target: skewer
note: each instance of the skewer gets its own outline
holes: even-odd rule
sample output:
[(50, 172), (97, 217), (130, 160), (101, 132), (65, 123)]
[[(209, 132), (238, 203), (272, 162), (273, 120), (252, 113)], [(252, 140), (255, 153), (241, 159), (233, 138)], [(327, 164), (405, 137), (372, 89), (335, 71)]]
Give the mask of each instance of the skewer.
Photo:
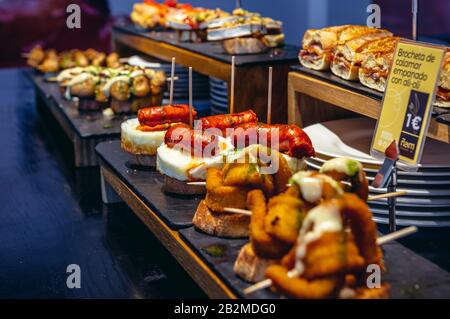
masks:
[(232, 114), (234, 113), (234, 99), (235, 73), (235, 56), (232, 56), (231, 76), (231, 84), (230, 93), (230, 106), (229, 113)]
[[(417, 226), (411, 226), (400, 230), (381, 237), (377, 239), (377, 244), (382, 245), (392, 241), (411, 234), (417, 232)], [(259, 290), (261, 290), (269, 287), (273, 284), (271, 279), (266, 279), (259, 282), (243, 290), (244, 294), (247, 295)], [(294, 269), (288, 272), (288, 277), (292, 278), (298, 276), (299, 272)]]
[(28, 53), (21, 53), (21, 57), (24, 58), (29, 58), (30, 54)]
[(192, 86), (192, 67), (189, 67), (189, 121), (190, 127), (193, 127), (193, 117), (192, 113), (193, 105)]
[(244, 215), (251, 216), (252, 214), (252, 212), (248, 210), (235, 208), (230, 208), (226, 207), (228, 208), (224, 208), (224, 211), (228, 213), (232, 213)]
[[(387, 193), (374, 196), (368, 198), (368, 201), (372, 201), (385, 198), (389, 198), (393, 197), (400, 196), (407, 194), (407, 192), (405, 191), (399, 191), (397, 192)], [(238, 214), (251, 215), (251, 211), (247, 210), (230, 208), (227, 207), (223, 209), (225, 212), (234, 213)], [(206, 185), (206, 183), (204, 182), (196, 182), (199, 183), (205, 183), (200, 185)], [(201, 184), (197, 184), (195, 185), (199, 185)]]
[(267, 124), (271, 125), (271, 116), (272, 98), (272, 78), (273, 68), (271, 67), (269, 67), (268, 84), (268, 94), (267, 113)]
[(368, 197), (368, 201), (374, 201), (379, 199), (390, 198), (394, 197), (407, 195), (409, 193), (406, 191), (395, 191), (397, 192), (393, 192), (377, 195)]
[(175, 57), (172, 58), (171, 71), (170, 89), (169, 101), (169, 105), (172, 105), (173, 103), (173, 90), (174, 86), (175, 66)]

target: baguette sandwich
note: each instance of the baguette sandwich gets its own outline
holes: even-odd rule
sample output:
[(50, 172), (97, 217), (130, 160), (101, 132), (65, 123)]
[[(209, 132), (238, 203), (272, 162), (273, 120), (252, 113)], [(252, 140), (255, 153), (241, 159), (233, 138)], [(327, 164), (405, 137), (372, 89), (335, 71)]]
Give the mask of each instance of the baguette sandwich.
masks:
[(361, 59), (362, 61), (359, 70), (359, 79), (362, 84), (366, 86), (381, 92), (385, 91), (388, 76), (392, 63), (396, 45), (400, 39), (399, 37), (388, 37), (370, 44), (368, 48)]
[(435, 106), (450, 108), (450, 48), (447, 48), (446, 54), (445, 54), (443, 66), (441, 71), (440, 78), (438, 84), (438, 88), (436, 96)]
[(303, 48), (300, 52), (299, 57), (300, 63), (304, 66), (311, 69), (323, 71), (330, 69), (330, 65), (333, 58), (333, 53), (337, 46), (345, 43), (353, 39), (361, 36), (380, 32), (380, 30), (363, 26), (345, 25), (318, 29), (311, 29), (306, 31), (303, 38), (302, 43)]
[(388, 38), (393, 36), (389, 31), (379, 29), (373, 29), (379, 32), (373, 32), (369, 34), (365, 34), (341, 44), (337, 46), (333, 56), (333, 60), (331, 63), (331, 69), (334, 74), (346, 80), (358, 80), (359, 68), (361, 65), (363, 57), (371, 52), (379, 52), (384, 50), (387, 43), (392, 43), (392, 39)]

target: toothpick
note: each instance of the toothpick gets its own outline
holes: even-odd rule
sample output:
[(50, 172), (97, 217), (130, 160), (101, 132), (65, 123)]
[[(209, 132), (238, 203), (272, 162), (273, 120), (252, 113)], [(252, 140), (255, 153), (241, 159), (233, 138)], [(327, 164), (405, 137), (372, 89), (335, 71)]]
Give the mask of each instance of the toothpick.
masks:
[(397, 192), (393, 192), (377, 195), (368, 197), (368, 201), (374, 201), (380, 199), (395, 197), (407, 195), (409, 193), (406, 191), (395, 191)]
[[(368, 201), (374, 201), (374, 200), (386, 198), (400, 196), (407, 194), (407, 192), (405, 191), (400, 191), (396, 192), (389, 193), (373, 196), (368, 198)], [(231, 213), (241, 214), (250, 216), (252, 212), (248, 210), (229, 208), (228, 207), (224, 208), (225, 213), (226, 212)], [(204, 183), (201, 185), (203, 185), (207, 184), (204, 182), (197, 182), (200, 183)]]
[(192, 112), (193, 106), (193, 102), (192, 83), (192, 67), (189, 67), (189, 121), (190, 127), (193, 127), (193, 116)]
[(251, 214), (253, 213), (249, 210), (234, 208), (225, 207), (224, 210), (225, 212), (239, 214), (249, 216), (253, 215)]
[(174, 85), (175, 67), (175, 57), (172, 58), (171, 71), (170, 89), (169, 104), (170, 105), (174, 104), (173, 103), (173, 91)]
[(232, 56), (231, 76), (231, 80), (230, 97), (230, 106), (229, 113), (232, 114), (234, 113), (234, 103), (235, 77), (235, 56)]
[(188, 185), (197, 186), (206, 186), (206, 182), (205, 182), (199, 181), (201, 182), (189, 182), (185, 183)]
[[(411, 226), (401, 230), (384, 236), (377, 239), (377, 244), (382, 245), (392, 241), (411, 234), (417, 232), (417, 227)], [(247, 295), (259, 290), (267, 288), (272, 285), (272, 279), (266, 279), (259, 282), (243, 290), (244, 294)], [(299, 276), (299, 272), (294, 269), (288, 272), (288, 277), (292, 278), (293, 277)]]
[(395, 232), (388, 234), (377, 239), (377, 243), (378, 245), (382, 245), (387, 243), (414, 233), (418, 231), (418, 228), (415, 226), (411, 226), (406, 228), (405, 228)]
[(271, 116), (272, 98), (272, 78), (273, 68), (271, 67), (269, 67), (268, 84), (268, 94), (267, 113), (267, 124), (271, 125)]

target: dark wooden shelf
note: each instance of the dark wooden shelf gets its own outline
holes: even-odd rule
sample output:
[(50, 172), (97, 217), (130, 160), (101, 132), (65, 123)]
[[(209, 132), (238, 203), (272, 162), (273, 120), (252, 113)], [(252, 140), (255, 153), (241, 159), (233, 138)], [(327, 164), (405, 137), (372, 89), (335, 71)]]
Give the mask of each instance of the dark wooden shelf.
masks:
[[(350, 112), (376, 119), (378, 119), (381, 109), (382, 94), (378, 92), (362, 86), (361, 83), (345, 81), (327, 72), (319, 72), (307, 69), (300, 66), (292, 68), (296, 71), (289, 72), (288, 78), (288, 123), (296, 123), (303, 126), (350, 116)], [(448, 111), (438, 108), (434, 109), (442, 111), (434, 113), (437, 117), (431, 119), (429, 128), (428, 137), (450, 144), (450, 127), (448, 124), (439, 122), (443, 112)]]
[[(128, 55), (131, 49), (140, 53), (168, 62), (175, 56), (176, 63), (188, 67), (192, 67), (194, 71), (226, 81), (230, 88), (231, 64), (231, 56), (224, 53), (221, 44), (217, 42), (196, 43), (182, 42), (176, 41), (176, 32), (164, 31), (153, 31), (145, 32), (136, 28), (130, 24), (116, 24), (113, 29), (113, 39), (114, 49), (121, 55)], [(298, 47), (287, 45), (282, 48), (269, 50), (266, 54), (246, 55), (236, 56), (235, 91), (235, 112), (246, 110), (250, 108), (254, 110), (262, 121), (266, 120), (268, 67), (273, 65), (273, 81), (274, 85), (272, 119), (273, 123), (284, 123), (287, 119), (287, 76), (290, 65), (297, 61)]]
[(61, 95), (58, 84), (47, 82), (44, 76), (32, 70), (25, 71), (32, 82), (35, 88), (36, 95), (39, 106), (47, 108), (62, 128), (68, 137), (74, 143), (75, 167), (97, 166), (98, 162), (95, 152), (95, 146), (100, 142), (112, 140), (120, 138), (120, 124), (130, 116), (117, 115), (112, 119), (108, 119), (104, 118), (101, 112), (79, 112), (73, 101), (66, 100)]

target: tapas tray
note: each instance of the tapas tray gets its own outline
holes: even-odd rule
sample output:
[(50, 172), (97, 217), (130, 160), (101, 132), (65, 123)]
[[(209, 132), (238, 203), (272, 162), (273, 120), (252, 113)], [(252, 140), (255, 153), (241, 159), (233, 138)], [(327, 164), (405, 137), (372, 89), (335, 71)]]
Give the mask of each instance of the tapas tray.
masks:
[[(392, 242), (383, 246), (384, 255), (387, 271), (382, 279), (391, 284), (391, 298), (396, 299), (419, 298), (442, 298), (446, 296), (450, 296), (450, 274), (433, 263), (415, 253), (407, 248), (396, 242)], [(260, 299), (277, 298), (279, 297), (269, 289), (261, 290), (249, 296), (243, 295), (243, 290), (251, 285), (237, 277), (233, 270), (233, 266), (240, 249), (249, 240), (237, 239), (224, 239), (210, 236), (197, 231), (193, 226), (180, 231), (181, 236), (186, 242), (211, 268), (237, 295), (243, 298), (256, 298)], [(217, 256), (217, 251), (224, 253)]]
[(120, 141), (116, 140), (99, 144), (95, 149), (101, 161), (111, 169), (137, 196), (144, 201), (146, 205), (172, 229), (179, 229), (192, 226), (192, 219), (199, 203), (203, 196), (184, 196), (170, 195), (163, 192), (162, 187), (164, 183), (164, 176), (154, 169), (144, 169), (132, 166), (128, 163), (129, 155), (121, 149)]
[[(113, 26), (114, 30), (125, 33), (146, 38), (171, 45), (212, 58), (219, 61), (231, 64), (232, 56), (224, 52), (221, 42), (204, 42), (200, 43), (186, 42), (182, 42), (178, 41), (178, 35), (176, 31), (155, 31), (142, 32), (142, 30), (137, 28), (132, 23), (119, 22)], [(248, 55), (242, 55), (236, 56), (236, 66), (244, 66), (254, 64), (267, 64), (293, 62), (298, 61), (298, 57), (299, 47), (291, 45), (284, 45), (283, 47), (272, 49), (265, 53)]]
[(101, 112), (79, 112), (75, 106), (75, 102), (62, 97), (58, 84), (46, 81), (45, 76), (37, 73), (33, 70), (28, 70), (27, 72), (28, 76), (31, 80), (40, 96), (44, 98), (47, 104), (51, 103), (55, 104), (60, 111), (62, 113), (77, 135), (82, 138), (89, 138), (94, 137), (99, 138), (101, 137), (120, 138), (120, 124), (131, 116), (117, 115), (112, 119), (104, 118)]
[(74, 161), (76, 167), (97, 166), (98, 164), (97, 157), (95, 153), (95, 146), (101, 142), (120, 138), (120, 124), (129, 117), (122, 115), (116, 115), (111, 119), (105, 118), (101, 112), (79, 112), (74, 101), (66, 100), (61, 94), (58, 84), (46, 81), (47, 76), (42, 75), (31, 69), (25, 71), (35, 88), (36, 96), (38, 97), (39, 105), (49, 110), (49, 111), (62, 128), (68, 137), (74, 144)]

